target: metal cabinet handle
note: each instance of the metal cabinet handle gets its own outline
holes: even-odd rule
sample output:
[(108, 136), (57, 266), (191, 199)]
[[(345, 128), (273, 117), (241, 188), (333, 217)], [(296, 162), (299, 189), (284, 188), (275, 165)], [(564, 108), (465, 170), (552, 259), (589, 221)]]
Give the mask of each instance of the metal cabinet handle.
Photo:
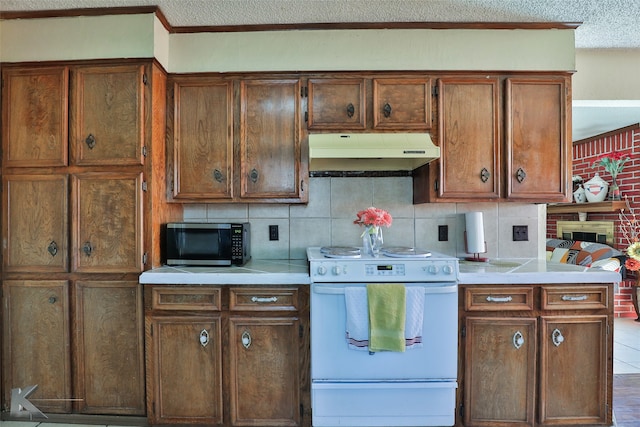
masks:
[(278, 297), (274, 296), (268, 297), (259, 297), (253, 296), (251, 299), (252, 302), (263, 303), (274, 303), (278, 301)]
[(564, 295), (560, 298), (564, 301), (584, 301), (588, 299), (587, 295)]
[(50, 296), (48, 300), (49, 303), (52, 304), (56, 303), (57, 301), (57, 297), (55, 296)]
[(86, 256), (91, 256), (93, 250), (92, 246), (90, 242), (85, 242), (83, 246), (83, 252), (84, 252)]
[(56, 242), (55, 241), (51, 241), (47, 248), (47, 250), (51, 255), (52, 256), (56, 256), (56, 255), (58, 252), (58, 247)]
[(483, 183), (487, 182), (491, 175), (489, 171), (485, 168), (482, 168), (480, 175), (480, 178)]
[(202, 346), (202, 347), (206, 347), (210, 341), (210, 337), (208, 331), (205, 329), (204, 329), (200, 332), (199, 337), (199, 341)]
[(524, 345), (525, 341), (523, 334), (519, 331), (516, 331), (512, 339), (514, 347), (517, 349), (519, 349)]
[(553, 344), (557, 347), (564, 342), (564, 337), (559, 329), (556, 328), (552, 333), (552, 340)]
[(241, 342), (244, 348), (247, 349), (249, 348), (252, 342), (252, 339), (250, 334), (249, 331), (244, 331), (241, 336)]
[(354, 116), (355, 112), (355, 108), (353, 104), (351, 103), (349, 103), (346, 109), (347, 115), (350, 119), (351, 118)]
[(85, 142), (90, 150), (94, 148), (96, 144), (96, 140), (94, 135), (93, 134), (89, 134), (85, 140)]
[(385, 103), (385, 104), (383, 107), (383, 111), (384, 117), (388, 118), (390, 117), (392, 112), (392, 108), (390, 104), (389, 103)]
[(494, 302), (503, 303), (510, 302), (513, 300), (512, 296), (501, 297), (487, 296), (486, 299), (486, 301), (490, 302)]
[(259, 177), (259, 175), (258, 171), (254, 168), (255, 169), (252, 169), (249, 175), (250, 180), (254, 183), (256, 183)]
[(519, 183), (522, 183), (526, 177), (526, 173), (525, 172), (522, 168), (518, 168), (517, 172), (516, 173), (516, 178)]
[(224, 176), (220, 170), (219, 169), (215, 169), (213, 175), (214, 179), (218, 182), (223, 182), (224, 180)]

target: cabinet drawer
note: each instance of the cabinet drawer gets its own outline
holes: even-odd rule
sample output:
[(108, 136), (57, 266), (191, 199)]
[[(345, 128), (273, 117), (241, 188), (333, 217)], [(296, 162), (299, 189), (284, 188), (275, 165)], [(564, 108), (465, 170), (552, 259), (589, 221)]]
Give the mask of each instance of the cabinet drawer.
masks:
[(298, 292), (297, 288), (272, 288), (268, 287), (252, 288), (231, 288), (229, 294), (229, 311), (298, 311)]
[(186, 310), (209, 311), (219, 311), (221, 306), (221, 289), (217, 287), (178, 287), (162, 286), (152, 288), (152, 309), (157, 310)]
[(478, 287), (465, 289), (465, 311), (510, 311), (533, 310), (534, 301), (533, 294), (533, 287), (517, 287), (506, 286), (502, 287)]
[(571, 286), (567, 287), (563, 286), (555, 287), (550, 286), (546, 287), (542, 287), (542, 300), (541, 302), (543, 310), (564, 310), (568, 309), (579, 310), (591, 310), (604, 309), (608, 307), (608, 286), (585, 286)]

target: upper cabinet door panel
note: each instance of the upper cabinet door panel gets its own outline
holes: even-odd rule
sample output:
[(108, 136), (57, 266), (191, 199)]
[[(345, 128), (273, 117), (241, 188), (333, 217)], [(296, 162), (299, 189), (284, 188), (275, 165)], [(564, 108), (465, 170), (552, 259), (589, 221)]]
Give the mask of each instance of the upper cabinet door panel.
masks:
[(10, 68), (3, 71), (4, 90), (3, 103), (3, 166), (8, 167), (45, 167), (66, 166), (68, 162), (68, 67), (27, 68)]
[(508, 78), (506, 84), (506, 126), (507, 172), (506, 182), (507, 188), (507, 197), (513, 199), (527, 199), (537, 201), (564, 201), (568, 199), (569, 191), (569, 175), (571, 170), (570, 145), (569, 135), (567, 130), (568, 98), (565, 78)]
[(438, 198), (500, 198), (500, 125), (499, 88), (498, 79), (458, 78), (439, 79), (439, 144), (442, 151), (440, 163), (440, 182)]
[(232, 198), (233, 174), (233, 82), (229, 80), (200, 80), (194, 81), (177, 81), (174, 85), (174, 133), (173, 137), (174, 175), (173, 198), (180, 199)]
[(431, 79), (427, 78), (405, 79), (373, 79), (373, 128), (378, 129), (411, 130), (426, 130), (431, 128)]
[(245, 80), (240, 83), (241, 111), (240, 125), (241, 185), (241, 198), (292, 198), (299, 197), (302, 178), (300, 168), (301, 150), (300, 107), (300, 94), (301, 82), (297, 79), (275, 79), (271, 80)]
[(129, 272), (136, 273), (142, 271), (142, 174), (132, 173), (84, 173), (72, 176), (72, 202), (74, 231), (72, 247), (74, 272)]
[(329, 129), (341, 131), (348, 130), (364, 130), (366, 125), (366, 107), (365, 80), (360, 78), (352, 79), (308, 79), (308, 130)]
[(68, 195), (67, 175), (51, 175), (3, 175), (3, 184), (3, 217), (4, 257), (4, 272), (68, 272), (68, 221), (67, 217)]
[(144, 142), (144, 65), (125, 65), (123, 66), (77, 67), (72, 70), (72, 124), (71, 128), (72, 136), (71, 146), (73, 163), (80, 165), (143, 165), (142, 149)]

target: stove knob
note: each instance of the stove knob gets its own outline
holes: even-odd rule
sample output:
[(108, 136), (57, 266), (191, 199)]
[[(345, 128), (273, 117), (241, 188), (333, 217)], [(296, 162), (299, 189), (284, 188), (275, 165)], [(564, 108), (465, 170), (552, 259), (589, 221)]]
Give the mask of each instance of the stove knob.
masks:
[(450, 265), (445, 265), (443, 268), (443, 272), (448, 275), (454, 274), (453, 273), (454, 268)]
[(439, 270), (438, 266), (436, 265), (430, 265), (428, 268), (428, 272), (431, 274), (437, 274)]
[(327, 271), (326, 267), (322, 266), (319, 266), (317, 269), (317, 273), (322, 276), (326, 274), (327, 272)]
[(332, 273), (335, 275), (337, 275), (341, 274), (341, 270), (340, 266), (334, 266), (332, 269)]

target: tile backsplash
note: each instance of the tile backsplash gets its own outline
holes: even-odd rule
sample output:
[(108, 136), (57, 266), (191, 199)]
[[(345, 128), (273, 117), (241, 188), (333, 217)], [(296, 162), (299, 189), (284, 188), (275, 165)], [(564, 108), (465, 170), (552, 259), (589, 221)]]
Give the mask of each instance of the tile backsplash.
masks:
[[(373, 206), (387, 210), (394, 217), (391, 228), (383, 228), (385, 246), (412, 246), (461, 257), (466, 256), (464, 241), (465, 218), (464, 213), (472, 211), (483, 211), (485, 236), (488, 250), (486, 256), (491, 258), (535, 257), (544, 259), (546, 228), (546, 205), (508, 202), (466, 203), (434, 203), (412, 205), (412, 179), (408, 177), (386, 177), (382, 178), (310, 178), (308, 205), (252, 204), (208, 204), (184, 205), (184, 220), (190, 222), (230, 222), (249, 221), (251, 225), (252, 258), (257, 259), (306, 259), (306, 247), (312, 246), (341, 245), (360, 246), (362, 228), (353, 224), (357, 211)], [(528, 225), (529, 241), (512, 241), (512, 225)], [(448, 241), (438, 241), (438, 225), (448, 225)], [(279, 241), (269, 241), (269, 225), (277, 225), (279, 229)]]

